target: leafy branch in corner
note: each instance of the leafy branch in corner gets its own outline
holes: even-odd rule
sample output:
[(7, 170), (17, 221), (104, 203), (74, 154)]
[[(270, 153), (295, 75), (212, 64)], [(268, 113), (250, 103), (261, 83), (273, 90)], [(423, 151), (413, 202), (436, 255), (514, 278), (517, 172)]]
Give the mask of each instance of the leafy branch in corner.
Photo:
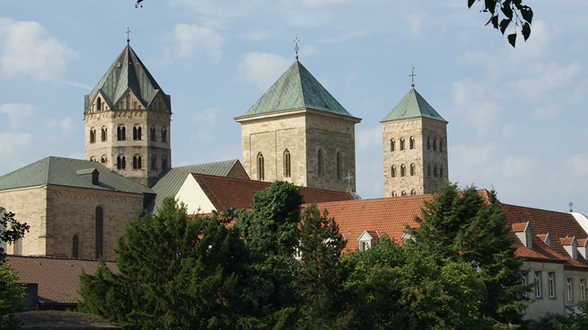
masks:
[[(517, 35), (517, 31), (520, 31), (525, 41), (530, 37), (531, 31), (531, 26), (533, 15), (532, 9), (528, 6), (522, 4), (522, 0), (484, 0), (484, 8), (481, 12), (489, 12), (491, 16), (486, 25), (490, 24), (504, 35), (509, 26), (514, 26), (514, 32), (507, 35), (508, 42), (514, 47), (515, 47)], [(482, 1), (480, 0), (468, 0), (468, 7), (471, 8), (476, 1)]]

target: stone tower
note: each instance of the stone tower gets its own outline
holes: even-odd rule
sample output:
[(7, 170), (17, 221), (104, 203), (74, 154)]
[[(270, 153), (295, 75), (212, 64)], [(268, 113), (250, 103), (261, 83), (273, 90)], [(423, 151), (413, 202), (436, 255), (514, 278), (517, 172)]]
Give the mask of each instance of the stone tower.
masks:
[(428, 194), (446, 184), (448, 180), (447, 133), (446, 129), (447, 121), (443, 119), (415, 89), (411, 89), (382, 121), (384, 177), (385, 197)]
[(242, 126), (242, 164), (252, 179), (271, 182), (277, 180), (289, 181), (298, 186), (344, 191), (355, 191), (356, 186), (355, 159), (355, 143), (354, 124), (361, 122), (360, 118), (353, 117), (312, 75), (297, 59), (288, 69), (244, 115), (234, 118)]
[(171, 167), (170, 130), (171, 110), (171, 97), (165, 94), (128, 43), (127, 45), (92, 91), (85, 98), (84, 110), (85, 132), (85, 159), (100, 162), (110, 169), (137, 182), (151, 187), (162, 170)]

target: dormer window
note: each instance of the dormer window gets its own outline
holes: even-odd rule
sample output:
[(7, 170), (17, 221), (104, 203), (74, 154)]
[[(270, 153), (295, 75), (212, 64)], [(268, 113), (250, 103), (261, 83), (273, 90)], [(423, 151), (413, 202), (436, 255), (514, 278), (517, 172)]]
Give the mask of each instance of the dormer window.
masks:
[(576, 260), (578, 259), (577, 252), (578, 243), (575, 237), (576, 236), (571, 237), (567, 237), (559, 238), (561, 244), (572, 259)]
[(531, 249), (533, 248), (532, 238), (534, 233), (529, 222), (524, 223), (516, 223), (512, 225), (512, 229), (515, 234), (517, 237), (526, 248)]
[(357, 239), (359, 242), (359, 250), (362, 251), (366, 251), (374, 247), (375, 245), (375, 240), (380, 237), (379, 236), (377, 232), (373, 231), (363, 230), (362, 232)]
[(588, 260), (588, 256), (587, 258), (588, 252), (588, 248), (587, 244), (588, 242), (588, 238), (577, 239), (578, 245), (578, 250), (583, 257)]

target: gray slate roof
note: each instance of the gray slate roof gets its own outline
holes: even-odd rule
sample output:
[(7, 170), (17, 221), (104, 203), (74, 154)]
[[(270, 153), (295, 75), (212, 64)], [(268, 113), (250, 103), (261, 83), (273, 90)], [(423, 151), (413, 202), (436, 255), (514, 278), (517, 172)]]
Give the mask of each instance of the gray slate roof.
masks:
[(295, 61), (287, 70), (263, 95), (247, 112), (238, 118), (282, 111), (307, 108), (324, 111), (341, 115), (352, 116), (316, 79), (300, 62)]
[(170, 96), (165, 94), (131, 47), (127, 45), (91, 92), (91, 93), (85, 96), (85, 102), (84, 113), (88, 110), (90, 105), (99, 91), (102, 94), (110, 109), (123, 97), (129, 88), (138, 98), (146, 110), (157, 94), (161, 92), (168, 108), (171, 109), (171, 101)]
[(175, 196), (190, 173), (195, 173), (222, 176), (227, 176), (239, 161), (240, 160), (229, 160), (224, 161), (202, 164), (185, 166), (168, 169), (161, 173), (156, 183), (152, 188), (155, 193), (157, 194), (153, 202), (148, 205), (147, 210), (150, 212), (155, 212), (160, 208), (166, 198)]
[(412, 118), (424, 117), (447, 122), (446, 120), (442, 118), (440, 114), (436, 112), (432, 106), (413, 88), (412, 88), (388, 114), (385, 118), (381, 120), (381, 123), (391, 121)]
[[(141, 194), (154, 194), (150, 188), (133, 181), (113, 172), (100, 163), (97, 162), (50, 156), (0, 177), (0, 190), (4, 190), (45, 185), (55, 185), (102, 190), (127, 192)], [(97, 169), (99, 176), (99, 185), (92, 185), (91, 177), (87, 176)]]

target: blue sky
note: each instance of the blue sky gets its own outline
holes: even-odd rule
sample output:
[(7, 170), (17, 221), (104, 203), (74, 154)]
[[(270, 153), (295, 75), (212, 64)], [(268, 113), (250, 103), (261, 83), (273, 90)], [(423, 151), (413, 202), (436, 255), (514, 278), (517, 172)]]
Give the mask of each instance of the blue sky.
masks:
[(542, 0), (528, 2), (535, 12), (531, 38), (513, 49), (497, 31), (485, 25), (488, 17), (478, 2), (468, 11), (466, 0), (431, 1), (331, 0), (145, 0), (143, 8), (135, 9), (133, 0), (43, 0), (0, 0), (0, 176), (50, 155), (83, 159), (84, 147), (83, 100), (126, 45), (126, 28), (130, 28), (131, 45), (166, 93), (172, 96), (172, 165), (176, 166), (240, 158), (240, 126), (232, 119), (244, 113), (294, 61), (294, 37), (300, 38), (300, 61), (352, 115), (364, 119), (356, 126), (357, 190), (363, 198), (383, 197), (381, 120), (410, 89), (410, 68), (414, 65), (416, 90), (448, 121), (449, 178), (452, 182), (497, 190), (499, 199), (506, 203), (567, 212), (569, 202), (574, 202), (574, 211), (588, 213), (588, 108), (588, 19), (588, 2), (581, 0), (552, 1)]

